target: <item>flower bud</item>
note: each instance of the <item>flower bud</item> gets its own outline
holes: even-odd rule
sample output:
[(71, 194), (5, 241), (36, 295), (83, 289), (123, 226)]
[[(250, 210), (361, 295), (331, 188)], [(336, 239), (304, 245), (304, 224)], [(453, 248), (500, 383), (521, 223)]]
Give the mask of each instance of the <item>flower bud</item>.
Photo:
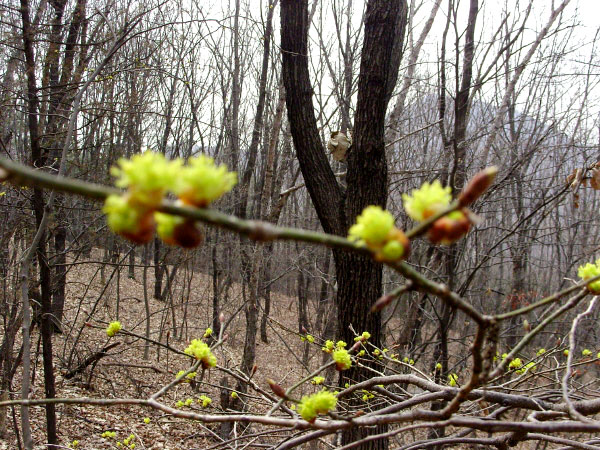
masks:
[(175, 243), (181, 247), (187, 249), (194, 248), (201, 244), (203, 237), (202, 233), (198, 229), (194, 221), (188, 219), (183, 222), (184, 223), (179, 225), (174, 228), (173, 237)]
[(459, 196), (459, 203), (462, 208), (471, 204), (485, 192), (493, 182), (498, 172), (498, 167), (492, 166), (481, 171), (474, 175), (468, 184), (463, 190)]
[(273, 380), (271, 379), (267, 379), (267, 381), (272, 391), (279, 397), (285, 399), (287, 398), (287, 396), (284, 389)]
[(470, 230), (471, 222), (465, 212), (461, 211), (455, 211), (435, 221), (429, 230), (428, 235), (429, 238), (432, 243), (443, 243), (441, 244), (449, 245), (455, 242), (462, 237)]

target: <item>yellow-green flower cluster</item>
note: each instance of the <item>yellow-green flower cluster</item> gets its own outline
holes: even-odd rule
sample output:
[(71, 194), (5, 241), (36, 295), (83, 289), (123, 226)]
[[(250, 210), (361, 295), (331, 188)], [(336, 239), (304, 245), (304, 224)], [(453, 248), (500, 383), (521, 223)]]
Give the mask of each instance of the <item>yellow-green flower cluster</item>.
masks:
[(336, 369), (339, 371), (346, 370), (350, 368), (352, 364), (351, 358), (349, 353), (346, 349), (338, 347), (335, 351), (333, 351), (332, 357), (336, 364)]
[[(184, 380), (181, 381), (188, 382), (188, 383), (195, 379), (196, 375), (197, 377), (197, 372), (193, 371), (195, 372), (191, 372), (186, 375)], [(183, 377), (186, 372), (185, 370), (180, 370), (176, 375), (175, 379), (180, 379)]]
[(228, 172), (226, 165), (216, 166), (213, 158), (203, 155), (190, 159), (187, 166), (179, 173), (179, 181), (176, 186), (175, 193), (184, 203), (198, 207), (206, 207), (212, 202), (231, 190), (237, 182), (237, 176), (235, 172)]
[(325, 344), (322, 348), (322, 351), (329, 353), (332, 353), (335, 346), (334, 342), (331, 340), (326, 340)]
[(315, 340), (314, 336), (308, 334), (305, 336), (301, 336), (301, 341), (306, 341), (312, 344)]
[(207, 344), (198, 339), (193, 339), (188, 347), (183, 351), (187, 354), (194, 357), (196, 359), (202, 361), (202, 366), (206, 369), (211, 368), (216, 366), (217, 362), (216, 358), (211, 351)]
[(368, 332), (366, 331), (361, 334), (363, 335), (357, 336), (354, 339), (355, 343), (356, 342), (360, 341), (363, 342), (367, 341), (371, 336), (372, 335)]
[(324, 389), (317, 393), (307, 396), (303, 396), (298, 406), (298, 411), (303, 419), (309, 422), (313, 422), (319, 414), (326, 414), (335, 408), (338, 400), (334, 394)]
[(430, 184), (426, 182), (418, 189), (413, 190), (410, 195), (406, 194), (402, 195), (404, 207), (409, 217), (416, 221), (423, 221), (439, 212), (450, 204), (451, 200), (451, 188), (442, 186), (439, 180), (436, 180)]
[(205, 395), (201, 395), (198, 400), (198, 403), (200, 403), (204, 409), (211, 405), (212, 401), (213, 400), (209, 397)]
[(163, 213), (156, 211), (158, 212), (154, 212), (154, 219), (156, 223), (156, 230), (159, 237), (164, 241), (169, 244), (173, 244), (173, 237), (175, 233), (176, 228), (184, 224), (185, 219), (179, 216), (175, 216), (170, 214)]
[(375, 397), (375, 395), (367, 390), (363, 390), (362, 392), (363, 392), (362, 400), (365, 402), (367, 402), (371, 399)]
[(205, 338), (206, 338), (210, 337), (213, 333), (213, 332), (212, 328), (208, 327), (205, 331), (204, 335), (202, 336)]
[(178, 159), (174, 160), (168, 160), (160, 153), (148, 151), (135, 155), (130, 159), (122, 158), (118, 160), (118, 166), (112, 167), (110, 171), (113, 176), (117, 178), (115, 185), (121, 188), (128, 189), (132, 204), (139, 204), (148, 207), (156, 207), (166, 192), (174, 188), (178, 180), (182, 165), (182, 161)]
[(582, 356), (586, 357), (591, 355), (592, 353), (593, 352), (588, 349), (584, 349), (583, 351), (582, 349)]
[(143, 421), (145, 424), (149, 424), (151, 420), (149, 417), (145, 417), (143, 420)]
[(131, 434), (130, 434), (128, 438), (124, 439), (123, 442), (127, 447), (128, 445), (130, 449), (134, 449), (135, 447), (135, 443), (132, 442), (135, 440), (135, 435)]
[(448, 375), (448, 382), (449, 386), (454, 387), (457, 385), (458, 380), (458, 376), (456, 373), (452, 373)]
[(512, 369), (518, 369), (522, 367), (522, 362), (520, 358), (514, 358), (509, 364), (509, 368)]
[(130, 159), (120, 159), (117, 165), (111, 169), (111, 174), (117, 178), (116, 185), (127, 190), (125, 195), (111, 195), (107, 197), (103, 211), (107, 216), (108, 225), (115, 232), (137, 243), (145, 243), (152, 239), (155, 227), (161, 239), (170, 244), (176, 244), (186, 248), (197, 246), (201, 240), (201, 235), (192, 221), (155, 211), (168, 191), (176, 194), (184, 204), (200, 207), (205, 207), (231, 189), (237, 181), (237, 175), (227, 171), (226, 166), (216, 166), (213, 159), (204, 155), (189, 159), (186, 166), (181, 159), (169, 160), (159, 153), (148, 151), (135, 155)]
[(116, 436), (116, 432), (112, 431), (106, 431), (101, 434), (101, 437), (106, 439), (111, 438), (115, 438)]
[[(590, 263), (586, 263), (584, 266), (580, 266), (578, 270), (578, 276), (584, 281), (600, 275), (600, 259), (598, 259), (595, 264)], [(596, 293), (600, 293), (600, 280), (598, 280), (588, 284), (587, 287), (591, 292)]]
[(311, 381), (312, 384), (317, 385), (322, 385), (325, 380), (325, 378), (321, 376), (315, 376)]
[(73, 440), (71, 443), (71, 448), (77, 448), (79, 445), (79, 441), (77, 440)]
[(148, 209), (137, 206), (133, 206), (130, 202), (130, 196), (126, 195), (121, 196), (117, 195), (110, 195), (106, 198), (103, 210), (107, 217), (107, 222), (112, 231), (125, 237), (136, 243), (145, 243), (151, 239), (154, 227), (152, 217)]
[(114, 321), (109, 324), (109, 325), (106, 330), (107, 335), (108, 337), (112, 337), (116, 335), (122, 328), (121, 323), (118, 321)]
[(536, 353), (536, 354), (538, 357), (541, 356), (546, 353), (546, 349), (544, 348), (540, 348)]
[(516, 374), (521, 374), (530, 371), (534, 371), (536, 368), (535, 362), (531, 361), (515, 371)]
[(395, 227), (395, 220), (391, 213), (378, 206), (371, 205), (365, 208), (361, 214), (356, 218), (356, 223), (350, 227), (348, 238), (360, 245), (366, 246), (375, 253), (375, 259), (379, 261), (396, 261), (407, 256), (409, 244), (408, 240), (402, 231)]
[(372, 205), (367, 207), (363, 210), (362, 214), (357, 217), (357, 222), (349, 229), (349, 239), (371, 246), (381, 246), (387, 239), (388, 234), (392, 231), (395, 226), (395, 220), (391, 213), (382, 209), (381, 207)]

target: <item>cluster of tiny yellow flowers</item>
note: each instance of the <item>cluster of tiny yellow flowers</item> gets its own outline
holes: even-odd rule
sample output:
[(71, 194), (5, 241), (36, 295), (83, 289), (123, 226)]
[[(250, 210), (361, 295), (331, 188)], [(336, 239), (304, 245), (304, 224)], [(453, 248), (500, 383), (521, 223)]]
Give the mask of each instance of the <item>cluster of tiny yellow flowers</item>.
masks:
[(448, 375), (448, 382), (449, 386), (454, 387), (457, 385), (458, 380), (458, 376), (456, 373), (452, 373)]
[(437, 364), (436, 362), (435, 369), (436, 370), (442, 370), (442, 365), (439, 361)]
[(107, 335), (108, 337), (112, 337), (116, 335), (122, 328), (121, 323), (118, 321), (114, 321), (109, 324), (109, 325), (106, 330)]
[(162, 240), (169, 244), (175, 244), (187, 248), (197, 246), (201, 240), (201, 235), (194, 223), (186, 219), (155, 211), (167, 193), (171, 192), (177, 196), (182, 204), (198, 207), (205, 207), (232, 189), (237, 181), (237, 174), (227, 171), (226, 165), (217, 166), (212, 158), (202, 155), (189, 159), (186, 166), (181, 159), (169, 160), (159, 153), (148, 151), (134, 156), (130, 159), (120, 159), (117, 165), (111, 169), (111, 174), (117, 178), (115, 184), (127, 191), (124, 195), (111, 195), (106, 198), (103, 211), (107, 216), (108, 225), (115, 232), (137, 243), (147, 243), (152, 237), (155, 229)]
[(324, 389), (322, 391), (308, 396), (303, 396), (298, 406), (298, 411), (303, 419), (309, 422), (313, 422), (319, 414), (326, 414), (336, 407), (337, 401), (336, 395)]
[[(403, 201), (404, 207), (409, 217), (416, 221), (421, 222), (441, 212), (450, 206), (452, 198), (450, 187), (443, 187), (438, 179), (430, 183), (425, 183), (418, 189), (413, 190), (410, 194), (403, 194)], [(429, 229), (428, 236), (431, 242), (449, 245), (461, 238), (469, 231), (471, 224), (467, 209), (463, 208), (452, 212), (436, 220)], [(467, 189), (473, 189), (477, 191), (477, 195), (474, 191), (465, 204), (472, 202), (475, 198), (481, 194), (480, 190), (488, 187), (496, 173), (488, 173), (484, 171), (475, 176), (474, 180), (483, 177), (485, 181), (484, 185), (469, 185)]]
[(332, 357), (336, 364), (336, 369), (339, 371), (346, 370), (350, 368), (352, 364), (351, 358), (349, 353), (346, 349), (342, 348), (338, 348), (333, 351)]
[(526, 372), (534, 371), (536, 368), (536, 366), (534, 362), (529, 362), (515, 371), (516, 374), (522, 374)]
[(378, 206), (371, 205), (365, 208), (361, 214), (357, 218), (355, 224), (350, 227), (348, 238), (360, 245), (365, 246), (374, 252), (375, 259), (379, 261), (395, 261), (404, 258), (408, 255), (409, 245), (409, 241), (401, 230), (395, 227), (395, 220), (391, 213)]
[(200, 340), (196, 339), (193, 339), (188, 347), (183, 352), (193, 357), (196, 359), (202, 361), (203, 368), (208, 369), (216, 366), (217, 362), (216, 358), (211, 351), (208, 345)]
[(364, 342), (368, 340), (371, 336), (371, 335), (369, 332), (365, 331), (360, 336), (356, 336), (354, 339), (355, 342), (362, 341), (360, 342)]
[(375, 397), (375, 396), (373, 393), (366, 390), (361, 391), (363, 392), (362, 400), (365, 402), (367, 402), (371, 399)]
[(416, 221), (423, 221), (436, 214), (442, 210), (448, 207), (452, 199), (450, 187), (443, 187), (438, 179), (430, 183), (426, 182), (418, 189), (413, 190), (410, 194), (402, 194), (403, 204), (405, 209), (409, 217)]
[(205, 331), (204, 335), (202, 336), (205, 338), (206, 338), (210, 337), (213, 333), (213, 332), (212, 328), (208, 327)]
[(312, 335), (308, 334), (305, 336), (301, 336), (301, 341), (306, 341), (312, 344), (313, 343), (315, 342), (315, 338)]
[[(588, 263), (578, 268), (578, 276), (584, 281), (595, 277), (600, 275), (600, 259), (598, 259), (595, 264)], [(591, 292), (596, 294), (600, 293), (600, 280), (588, 283), (587, 287)]]
[(521, 359), (519, 358), (514, 358), (509, 364), (509, 369), (518, 369), (523, 365)]
[(563, 355), (566, 357), (568, 357), (570, 353), (569, 349), (565, 349), (563, 352)]
[(111, 438), (115, 438), (116, 436), (116, 432), (112, 431), (104, 431), (101, 435), (101, 437), (106, 439)]
[(176, 242), (175, 239), (176, 230), (180, 227), (185, 223), (185, 219), (181, 217), (156, 211), (153, 215), (154, 219), (156, 223), (156, 231), (159, 237), (166, 243), (170, 245), (175, 245)]
[(226, 165), (216, 166), (213, 158), (203, 155), (188, 160), (188, 164), (180, 174), (178, 178), (179, 182), (175, 186), (174, 193), (186, 204), (198, 207), (205, 207), (222, 196), (233, 188), (237, 182), (237, 176), (235, 172), (228, 172)]
[(123, 444), (131, 449), (134, 449), (135, 447), (135, 443), (133, 442), (135, 439), (135, 435), (131, 434), (127, 438), (123, 440)]
[(537, 352), (536, 354), (538, 357), (541, 356), (546, 353), (546, 349), (544, 348), (540, 348)]
[(196, 375), (197, 377), (197, 372), (191, 372), (186, 375), (184, 374), (187, 372), (184, 370), (180, 370), (176, 375), (175, 379), (180, 379), (185, 376), (185, 379), (184, 379), (180, 381), (186, 382), (190, 382), (195, 379)]
[(77, 448), (79, 445), (79, 441), (77, 440), (73, 440), (70, 445), (72, 449), (73, 448)]
[(593, 352), (588, 349), (584, 349), (583, 351), (582, 349), (582, 356), (586, 357), (591, 355), (592, 353)]
[(322, 348), (322, 352), (323, 351), (327, 353), (332, 353), (334, 349), (335, 345), (333, 341), (331, 340), (326, 340), (325, 344)]
[(143, 421), (145, 424), (149, 424), (151, 420), (149, 417), (145, 417), (143, 420)]
[(325, 378), (321, 376), (315, 376), (311, 381), (312, 384), (317, 385), (322, 385), (325, 380)]
[(211, 405), (212, 401), (213, 400), (209, 397), (205, 395), (201, 395), (198, 400), (198, 403), (200, 403), (204, 409)]
[(236, 391), (232, 391), (231, 394), (231, 398), (234, 399), (238, 399), (239, 397)]
[(347, 346), (346, 342), (340, 340), (335, 345), (332, 340), (327, 340), (322, 348), (324, 352), (332, 354), (333, 359), (336, 364), (336, 369), (339, 371), (345, 370), (351, 367), (352, 361), (349, 352), (344, 348)]

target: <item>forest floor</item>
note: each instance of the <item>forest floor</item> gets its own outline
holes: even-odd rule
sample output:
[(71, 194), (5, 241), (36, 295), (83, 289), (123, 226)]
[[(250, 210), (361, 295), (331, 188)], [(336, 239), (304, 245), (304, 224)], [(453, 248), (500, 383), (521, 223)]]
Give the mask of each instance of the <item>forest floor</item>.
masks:
[[(122, 267), (119, 278), (109, 265), (105, 270), (105, 281), (100, 275), (100, 264), (88, 263), (74, 266), (69, 270), (63, 334), (54, 335), (53, 346), (55, 361), (57, 397), (130, 398), (147, 398), (173, 380), (177, 372), (190, 367), (190, 360), (152, 344), (149, 348), (148, 357), (144, 359), (145, 341), (120, 334), (109, 340), (105, 331), (108, 321), (119, 320), (125, 330), (144, 336), (146, 324), (146, 313), (144, 297), (143, 268), (136, 268), (135, 279), (128, 279), (126, 268)], [(70, 448), (74, 439), (79, 442), (78, 449), (104, 449), (123, 448), (116, 445), (131, 435), (136, 449), (205, 449), (218, 442), (212, 435), (219, 429), (216, 425), (204, 425), (174, 418), (159, 411), (133, 406), (58, 405), (57, 410), (59, 439), (64, 448)], [(154, 276), (149, 268), (146, 283), (151, 316), (150, 337), (179, 350), (185, 349), (191, 339), (200, 338), (211, 321), (212, 279), (205, 275), (194, 272), (186, 311), (181, 287), (173, 286), (174, 306), (152, 298)], [(268, 331), (271, 344), (266, 344), (257, 339), (257, 372), (253, 379), (268, 391), (267, 377), (286, 384), (302, 375), (301, 366), (290, 354), (302, 355), (304, 344), (292, 330), (298, 329), (296, 300), (273, 292), (271, 316), (277, 322), (272, 322)], [(239, 367), (244, 342), (245, 322), (239, 286), (234, 283), (229, 294), (230, 302), (222, 307), (227, 320), (237, 311), (225, 334), (225, 343), (216, 353), (219, 365), (230, 368)], [(184, 409), (208, 412), (220, 411), (220, 385), (223, 375), (213, 368), (204, 375), (204, 384), (195, 388), (188, 383), (179, 383), (162, 398), (162, 402), (173, 407), (178, 400), (196, 399), (203, 394), (212, 398), (212, 405), (205, 410), (197, 403)], [(36, 326), (32, 335), (34, 377), (30, 398), (44, 398), (44, 392), (40, 337)], [(31, 410), (31, 423), (36, 449), (45, 449), (46, 434), (44, 408), (34, 406)], [(70, 379), (65, 378), (66, 373), (106, 346), (116, 342), (120, 343), (97, 363)], [(9, 425), (9, 438), (0, 441), (0, 449), (18, 449), (13, 427)], [(269, 407), (250, 391), (251, 396), (243, 400), (253, 402), (252, 410), (265, 410)], [(312, 367), (319, 363), (322, 354), (315, 345), (311, 351)], [(19, 408), (9, 412), (9, 423), (14, 419), (20, 424)], [(100, 435), (106, 431), (115, 431), (115, 438), (104, 438)], [(22, 376), (18, 373), (13, 383), (19, 389)], [(229, 387), (235, 387), (235, 380), (229, 376)], [(147, 416), (150, 424), (143, 423)]]
[[(190, 367), (190, 359), (154, 344), (149, 344), (145, 358), (146, 344), (144, 340), (119, 333), (113, 338), (107, 338), (106, 327), (109, 322), (119, 320), (126, 331), (143, 336), (146, 328), (145, 285), (150, 313), (150, 338), (180, 351), (184, 350), (192, 339), (200, 338), (211, 324), (212, 310), (212, 278), (202, 273), (181, 271), (172, 289), (172, 301), (166, 303), (152, 298), (154, 275), (153, 269), (147, 269), (145, 284), (143, 267), (137, 266), (134, 279), (127, 278), (127, 267), (121, 266), (120, 273), (107, 265), (102, 278), (99, 263), (87, 262), (71, 266), (68, 277), (63, 333), (54, 335), (53, 346), (57, 394), (58, 398), (78, 398), (113, 399), (117, 398), (146, 399), (172, 381), (177, 373)], [(173, 417), (160, 411), (131, 405), (103, 407), (82, 404), (66, 405), (57, 405), (59, 440), (63, 448), (73, 448), (73, 440), (79, 441), (77, 449), (124, 449), (117, 445), (132, 435), (135, 449), (206, 450), (218, 444), (219, 425), (200, 423)], [(309, 373), (301, 366), (304, 349), (308, 346), (308, 365), (311, 371), (320, 366), (323, 354), (318, 341), (309, 346), (298, 335), (298, 299), (273, 292), (267, 345), (257, 337), (257, 371), (253, 379), (264, 391), (271, 392), (265, 379), (272, 378), (283, 386), (288, 386)], [(239, 367), (245, 339), (245, 323), (241, 287), (233, 282), (222, 310), (226, 320), (232, 319), (226, 331), (223, 345), (215, 352), (219, 366), (234, 370)], [(183, 406), (184, 410), (206, 413), (221, 412), (221, 395), (223, 384), (224, 373), (215, 369), (206, 372), (202, 384), (179, 383), (161, 398), (164, 404), (174, 407), (177, 401), (194, 400), (193, 406)], [(34, 374), (30, 398), (44, 398), (44, 391), (40, 336), (36, 326), (32, 334), (32, 347)], [(46, 449), (45, 411), (43, 407), (31, 407), (31, 424), (36, 449)], [(20, 423), (19, 408), (9, 411), (8, 438), (0, 440), (0, 450), (19, 449), (12, 422)], [(106, 346), (115, 343), (107, 355), (72, 378), (65, 375)], [(252, 412), (266, 412), (272, 405), (251, 390), (248, 396), (241, 397)], [(240, 442), (240, 449), (251, 440), (253, 447), (271, 443), (271, 438), (261, 436)], [(395, 437), (398, 446), (413, 441), (418, 436), (410, 434)], [(20, 398), (21, 374), (19, 370), (13, 382), (15, 392), (13, 398)], [(206, 409), (196, 401), (202, 394), (212, 398), (212, 404)], [(309, 384), (298, 390), (296, 397), (321, 388)], [(101, 261), (100, 251), (94, 251), (89, 261)], [(228, 375), (228, 388), (235, 389), (235, 380)], [(466, 343), (461, 341), (453, 350), (458, 354)], [(115, 437), (101, 437), (105, 431), (115, 432)], [(250, 432), (263, 431), (262, 427), (254, 426)], [(529, 448), (529, 443), (522, 443), (517, 448)], [(422, 370), (431, 363), (419, 362)], [(189, 280), (191, 287), (188, 291), (184, 286)]]

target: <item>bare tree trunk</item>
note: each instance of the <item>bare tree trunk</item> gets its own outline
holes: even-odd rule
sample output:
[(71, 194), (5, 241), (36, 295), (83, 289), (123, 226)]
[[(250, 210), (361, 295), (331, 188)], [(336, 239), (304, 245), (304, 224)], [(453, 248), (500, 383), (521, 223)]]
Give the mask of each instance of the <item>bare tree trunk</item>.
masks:
[[(297, 154), (307, 187), (323, 228), (328, 233), (346, 235), (349, 227), (367, 205), (385, 205), (387, 196), (387, 169), (384, 138), (385, 115), (390, 97), (397, 80), (407, 15), (407, 6), (404, 0), (384, 1), (370, 0), (367, 5), (355, 120), (353, 145), (349, 148), (347, 177), (348, 188), (345, 194), (339, 185), (327, 160), (319, 135), (312, 102), (312, 89), (308, 67), (308, 1), (284, 0), (281, 11), (281, 34), (284, 82), (287, 94), (286, 99), (289, 120)], [(370, 307), (381, 294), (382, 270), (380, 265), (365, 257), (334, 251), (337, 282), (338, 326), (342, 339), (352, 343), (353, 336), (349, 328), (351, 324), (357, 332), (370, 331), (375, 345), (381, 345), (381, 314), (370, 314)], [(383, 432), (388, 427), (383, 426), (368, 430), (351, 430), (343, 434), (342, 444), (358, 441), (368, 434)], [(369, 377), (372, 373), (355, 367), (343, 374), (341, 384), (350, 379), (354, 382)], [(359, 448), (369, 449), (387, 448), (387, 439), (362, 443)]]

